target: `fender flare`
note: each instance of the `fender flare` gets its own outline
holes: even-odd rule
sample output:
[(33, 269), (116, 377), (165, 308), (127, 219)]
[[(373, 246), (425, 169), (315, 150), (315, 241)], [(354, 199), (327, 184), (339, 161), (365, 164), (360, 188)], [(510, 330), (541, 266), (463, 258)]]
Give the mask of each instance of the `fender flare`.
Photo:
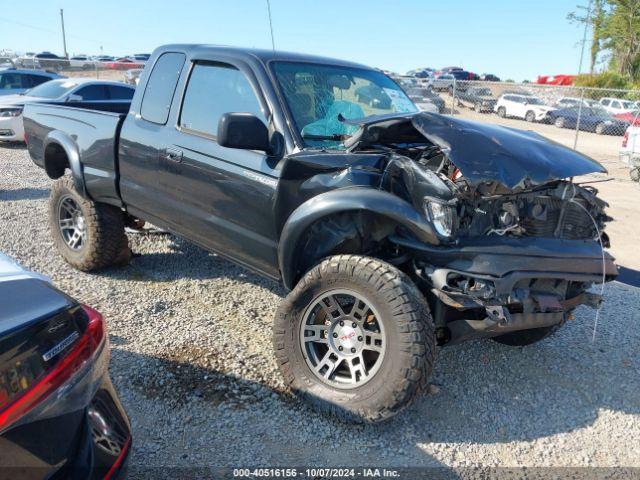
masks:
[(317, 221), (324, 217), (341, 212), (352, 211), (367, 211), (387, 218), (408, 229), (421, 241), (434, 245), (439, 245), (440, 241), (426, 218), (409, 203), (398, 197), (388, 192), (365, 187), (350, 187), (323, 193), (303, 203), (291, 213), (282, 230), (278, 247), (278, 260), (284, 286), (290, 291), (295, 285), (295, 280), (299, 241), (307, 228)]
[(69, 163), (69, 167), (72, 173), (75, 187), (78, 192), (84, 197), (86, 197), (86, 193), (82, 167), (79, 150), (76, 143), (68, 135), (61, 131), (57, 130), (53, 130), (46, 135), (43, 144), (43, 162), (46, 171), (46, 152), (48, 147), (53, 144), (57, 145), (62, 148), (66, 155)]

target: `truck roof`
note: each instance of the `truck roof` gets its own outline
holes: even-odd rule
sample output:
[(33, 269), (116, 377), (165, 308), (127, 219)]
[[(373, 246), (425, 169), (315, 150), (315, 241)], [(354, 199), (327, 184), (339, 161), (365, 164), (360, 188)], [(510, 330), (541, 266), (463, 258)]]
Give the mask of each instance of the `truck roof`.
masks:
[(371, 70), (375, 69), (365, 65), (353, 62), (326, 57), (312, 55), (308, 54), (280, 51), (276, 50), (259, 49), (203, 44), (169, 44), (157, 48), (154, 52), (159, 54), (164, 52), (175, 51), (180, 51), (192, 57), (200, 57), (206, 59), (207, 53), (216, 54), (222, 53), (235, 56), (241, 58), (255, 58), (265, 64), (273, 60), (286, 61), (292, 61), (327, 64), (348, 67)]

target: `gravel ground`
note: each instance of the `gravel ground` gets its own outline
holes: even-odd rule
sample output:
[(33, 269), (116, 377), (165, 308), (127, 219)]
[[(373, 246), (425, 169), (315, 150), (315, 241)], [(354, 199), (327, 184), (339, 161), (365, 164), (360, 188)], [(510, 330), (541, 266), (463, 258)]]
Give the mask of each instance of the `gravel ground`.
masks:
[(482, 467), (505, 466), (640, 466), (640, 312), (640, 289), (617, 283), (608, 285), (594, 344), (591, 340), (595, 312), (582, 308), (557, 335), (529, 348), (509, 348), (486, 340), (440, 350), (430, 393), (389, 423), (379, 426), (350, 426), (315, 413), (284, 392), (271, 350), (271, 325), (274, 311), (284, 292), (280, 286), (167, 234), (129, 235), (135, 257), (129, 266), (89, 275), (71, 269), (53, 250), (46, 224), (46, 202), (50, 180), (32, 164), (22, 147), (0, 148), (0, 249), (27, 267), (51, 276), (58, 287), (106, 314), (112, 348), (111, 374), (134, 427), (132, 465), (189, 467), (202, 466), (336, 465)]

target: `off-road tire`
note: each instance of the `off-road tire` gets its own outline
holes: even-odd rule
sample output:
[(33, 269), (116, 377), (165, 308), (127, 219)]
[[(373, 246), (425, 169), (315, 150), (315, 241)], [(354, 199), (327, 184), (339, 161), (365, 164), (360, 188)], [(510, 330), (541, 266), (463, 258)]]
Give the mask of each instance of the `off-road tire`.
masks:
[[(130, 259), (131, 254), (124, 228), (124, 217), (122, 211), (114, 206), (94, 202), (81, 196), (76, 189), (72, 178), (65, 176), (54, 181), (52, 185), (49, 200), (49, 225), (54, 244), (64, 259), (75, 268), (82, 271), (96, 271), (110, 266), (127, 264)], [(58, 213), (59, 203), (63, 198), (71, 196), (81, 210), (85, 220), (86, 228), (86, 241), (80, 250), (74, 250), (68, 246), (63, 238), (58, 223)]]
[(535, 120), (535, 113), (532, 111), (527, 111), (525, 115), (525, 120), (528, 122), (533, 123)]
[(506, 108), (504, 107), (499, 107), (497, 110), (497, 112), (498, 116), (502, 118), (506, 118)]
[[(274, 326), (274, 348), (279, 367), (286, 383), (294, 393), (311, 404), (316, 409), (355, 423), (370, 423), (383, 421), (395, 415), (414, 400), (417, 395), (423, 391), (431, 374), (436, 357), (434, 325), (428, 307), (421, 293), (409, 278), (394, 266), (374, 258), (351, 255), (340, 255), (325, 259), (306, 274), (277, 309)], [(380, 314), (385, 330), (386, 351), (379, 370), (363, 385), (348, 390), (332, 387), (318, 378), (307, 365), (299, 337), (299, 333), (306, 309), (320, 295), (332, 289), (349, 289), (367, 298)]]
[(559, 117), (554, 121), (554, 125), (558, 128), (564, 128), (565, 126), (565, 121), (564, 117)]

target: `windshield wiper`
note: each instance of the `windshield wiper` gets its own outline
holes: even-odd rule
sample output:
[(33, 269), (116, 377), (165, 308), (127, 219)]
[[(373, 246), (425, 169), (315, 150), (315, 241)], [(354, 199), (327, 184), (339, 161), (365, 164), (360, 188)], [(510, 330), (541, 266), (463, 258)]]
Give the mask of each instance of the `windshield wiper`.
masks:
[(304, 134), (302, 136), (303, 139), (314, 140), (326, 140), (339, 141), (343, 141), (352, 136), (350, 135), (337, 134), (327, 135)]

